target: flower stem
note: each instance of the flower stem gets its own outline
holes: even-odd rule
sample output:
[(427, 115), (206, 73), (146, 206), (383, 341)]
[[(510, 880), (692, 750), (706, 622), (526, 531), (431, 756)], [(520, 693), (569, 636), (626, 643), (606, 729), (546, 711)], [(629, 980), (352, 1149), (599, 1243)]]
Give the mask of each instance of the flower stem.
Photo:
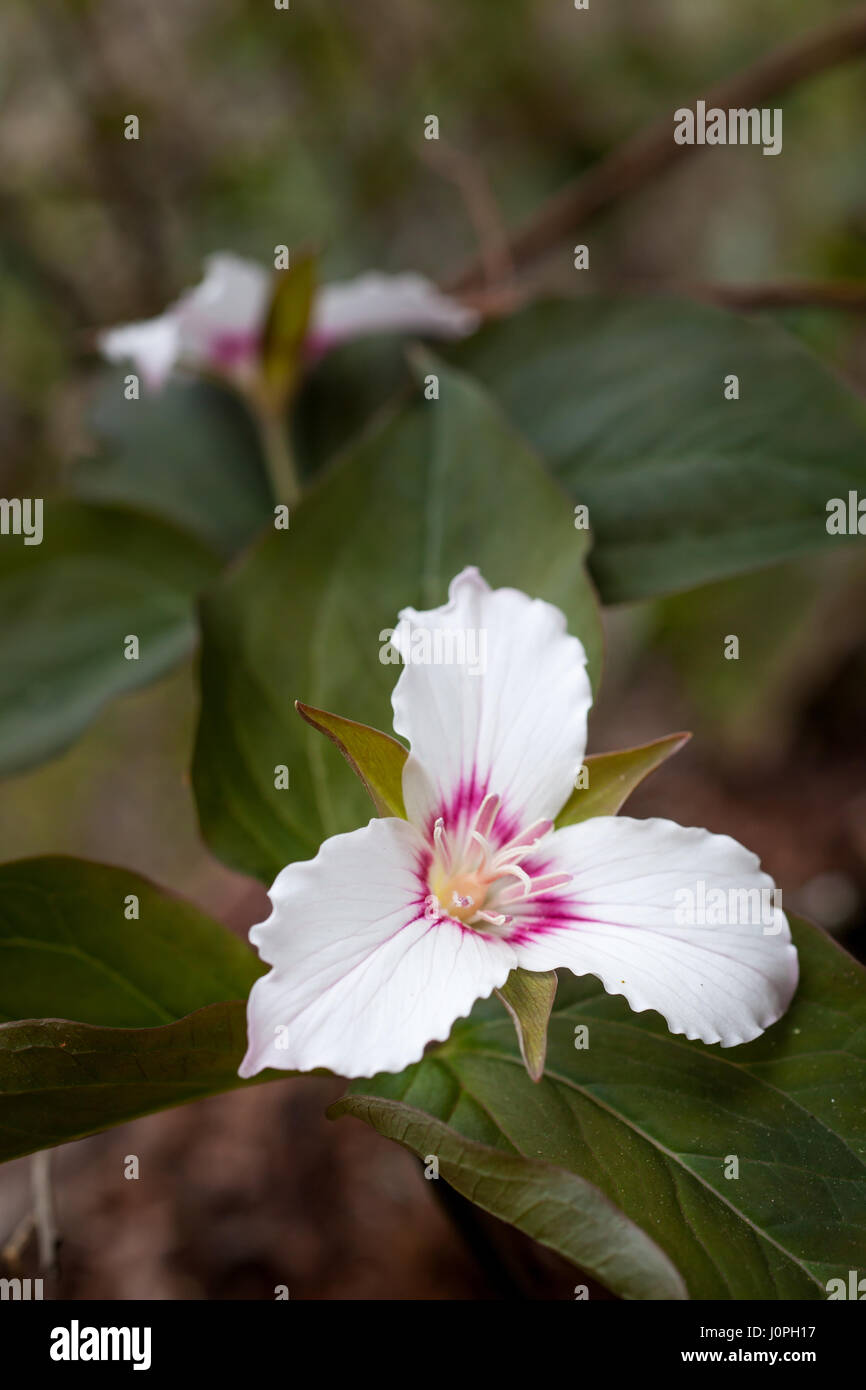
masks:
[(38, 1240), (39, 1270), (51, 1274), (56, 1269), (58, 1238), (51, 1173), (51, 1149), (37, 1151), (31, 1158), (31, 1177), (34, 1218)]
[(293, 508), (298, 502), (302, 493), (291, 448), (287, 423), (282, 413), (264, 404), (253, 405), (253, 413), (257, 428), (264, 461), (270, 481), (275, 501)]

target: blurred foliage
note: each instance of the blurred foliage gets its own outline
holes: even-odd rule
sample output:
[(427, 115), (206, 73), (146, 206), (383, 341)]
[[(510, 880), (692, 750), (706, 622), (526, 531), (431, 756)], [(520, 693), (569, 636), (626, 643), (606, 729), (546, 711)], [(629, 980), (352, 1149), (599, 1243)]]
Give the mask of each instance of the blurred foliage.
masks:
[[(325, 279), (375, 265), (446, 274), (474, 250), (475, 234), (459, 189), (430, 158), (422, 134), (425, 114), (438, 114), (443, 141), (469, 159), (479, 186), (490, 186), (504, 222), (511, 225), (629, 132), (784, 40), (839, 12), (834, 0), (788, 0), (756, 8), (745, 0), (660, 0), (650, 8), (636, 0), (611, 0), (584, 13), (562, 0), (462, 0), (462, 4), (340, 0), (277, 11), (260, 0), (45, 0), (37, 6), (11, 0), (0, 19), (0, 306), (4, 328), (0, 373), (16, 447), (5, 451), (7, 460), (29, 469), (35, 450), (68, 462), (70, 444), (57, 427), (58, 395), (78, 390), (94, 326), (158, 311), (170, 296), (197, 278), (202, 256), (221, 245), (264, 260), (277, 242), (321, 244)], [(697, 159), (604, 219), (595, 267), (613, 278), (626, 274), (752, 279), (775, 275), (861, 275), (866, 269), (866, 214), (862, 185), (866, 96), (859, 64), (806, 84), (786, 100), (784, 156), (769, 161), (738, 150), (716, 150), (711, 166)], [(850, 325), (834, 319), (824, 346), (840, 354), (850, 342)], [(133, 112), (141, 119), (141, 140), (123, 141), (123, 117)]]

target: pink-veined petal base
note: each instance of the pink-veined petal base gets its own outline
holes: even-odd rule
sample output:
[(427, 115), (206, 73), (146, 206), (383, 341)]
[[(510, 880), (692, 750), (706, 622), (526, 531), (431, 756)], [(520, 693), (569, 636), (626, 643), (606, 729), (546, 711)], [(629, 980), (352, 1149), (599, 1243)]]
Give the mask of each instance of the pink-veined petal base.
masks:
[(270, 892), (273, 910), (268, 920), (251, 930), (250, 939), (273, 969), (254, 984), (248, 1004), (248, 1049), (239, 1073), (248, 1077), (267, 1067), (305, 1071), (324, 1066), (345, 1077), (371, 1076), (380, 1071), (398, 1071), (420, 1059), (428, 1042), (447, 1039), (455, 1019), (468, 1014), (476, 1000), (504, 983), (516, 962), (515, 952), (505, 941), (485, 936), (451, 919), (428, 920), (425, 916), (426, 875), (430, 854), (421, 837), (409, 823), (395, 819), (379, 819), (356, 831), (326, 840), (314, 860), (292, 864), (278, 875)]

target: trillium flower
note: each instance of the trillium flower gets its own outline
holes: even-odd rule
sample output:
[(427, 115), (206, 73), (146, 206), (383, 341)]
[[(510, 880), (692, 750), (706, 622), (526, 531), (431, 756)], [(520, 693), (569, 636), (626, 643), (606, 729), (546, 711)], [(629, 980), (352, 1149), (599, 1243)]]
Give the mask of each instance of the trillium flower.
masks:
[[(273, 287), (273, 275), (260, 265), (226, 252), (209, 256), (203, 281), (157, 318), (112, 328), (99, 336), (100, 351), (111, 361), (131, 360), (152, 390), (160, 388), (177, 365), (216, 373), (241, 382), (255, 372)], [(477, 313), (442, 293), (428, 279), (416, 274), (387, 275), (370, 272), (355, 279), (324, 286), (314, 296), (305, 351), (312, 358), (357, 336), (389, 332), (407, 332), (431, 336), (456, 337), (472, 331), (479, 322)]]
[(318, 355), (356, 337), (385, 333), (407, 333), (446, 338), (464, 336), (478, 327), (480, 315), (452, 297), (443, 294), (427, 278), (415, 273), (388, 275), (377, 272), (368, 272), (356, 278), (323, 286), (313, 301), (307, 346), (308, 353)]
[(709, 926), (683, 920), (678, 905), (684, 892), (699, 902), (720, 891), (735, 903), (756, 889), (765, 897), (774, 887), (754, 855), (729, 837), (659, 819), (600, 817), (555, 829), (554, 820), (571, 793), (584, 756), (591, 693), (584, 649), (557, 608), (512, 589), (492, 590), (472, 567), (453, 579), (447, 604), (429, 612), (403, 611), (394, 639), (406, 659), (416, 633), (485, 632), (486, 663), (481, 674), (457, 663), (407, 661), (393, 691), (394, 728), (411, 746), (402, 774), (407, 820), (385, 817), (324, 842), (315, 858), (283, 868), (270, 890), (272, 914), (249, 935), (271, 970), (254, 984), (248, 1004), (248, 1049), (239, 1073), (248, 1077), (267, 1067), (307, 1070), (323, 1066), (349, 1078), (399, 1070), (420, 1058), (428, 1042), (447, 1039), (454, 1021), (504, 983), (514, 968), (541, 973), (559, 968), (598, 977), (608, 993), (623, 995), (634, 1011), (657, 1010), (673, 1033), (730, 1047), (753, 1039), (782, 1015), (796, 987), (798, 966), (786, 918), (776, 906), (767, 921), (735, 920)]

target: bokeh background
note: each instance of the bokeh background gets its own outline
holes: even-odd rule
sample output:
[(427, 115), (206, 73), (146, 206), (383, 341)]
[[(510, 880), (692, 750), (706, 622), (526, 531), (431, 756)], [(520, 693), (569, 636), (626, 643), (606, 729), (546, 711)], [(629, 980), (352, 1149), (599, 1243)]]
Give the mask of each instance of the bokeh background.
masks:
[[(0, 19), (0, 490), (5, 496), (51, 494), (95, 451), (88, 418), (101, 370), (92, 348), (98, 327), (155, 313), (199, 276), (203, 256), (223, 247), (267, 262), (276, 243), (316, 245), (326, 279), (375, 268), (420, 270), (445, 283), (480, 249), (499, 251), (506, 232), (622, 139), (782, 42), (850, 8), (827, 0), (592, 0), (589, 12), (575, 12), (569, 0), (293, 0), (287, 13), (262, 0), (7, 0)], [(310, 1079), (217, 1098), (66, 1147), (54, 1159), (63, 1252), (53, 1292), (76, 1298), (272, 1297), (278, 1283), (300, 1298), (571, 1298), (576, 1277), (564, 1263), (438, 1190), (412, 1157), (350, 1120), (331, 1125), (322, 1115), (340, 1084)], [(632, 798), (629, 809), (731, 833), (758, 851), (791, 908), (812, 916), (862, 957), (866, 952), (866, 567), (855, 548), (607, 613), (608, 654), (602, 702), (591, 723), (591, 752), (691, 729), (694, 741)], [(580, 236), (592, 245), (592, 272), (580, 289), (866, 278), (866, 63), (859, 61), (814, 79), (784, 98), (783, 156), (730, 148), (689, 160), (594, 221)], [(59, 851), (130, 866), (183, 893), (242, 932), (263, 913), (263, 890), (217, 864), (199, 838), (187, 773), (197, 708), (193, 662), (147, 690), (112, 704), (67, 754), (0, 785), (0, 849), (4, 859)], [(861, 391), (866, 383), (864, 316), (850, 311), (798, 308), (776, 315)], [(0, 1245), (28, 1207), (26, 1160), (0, 1171)], [(576, 290), (568, 245), (532, 268), (538, 288)], [(740, 635), (742, 660), (722, 662), (720, 632)], [(123, 117), (138, 114), (143, 138), (122, 140)], [(424, 117), (439, 116), (441, 143), (423, 141)], [(141, 1179), (123, 1180), (123, 1157), (140, 1155)], [(24, 1268), (35, 1273), (32, 1241), (19, 1253)]]

